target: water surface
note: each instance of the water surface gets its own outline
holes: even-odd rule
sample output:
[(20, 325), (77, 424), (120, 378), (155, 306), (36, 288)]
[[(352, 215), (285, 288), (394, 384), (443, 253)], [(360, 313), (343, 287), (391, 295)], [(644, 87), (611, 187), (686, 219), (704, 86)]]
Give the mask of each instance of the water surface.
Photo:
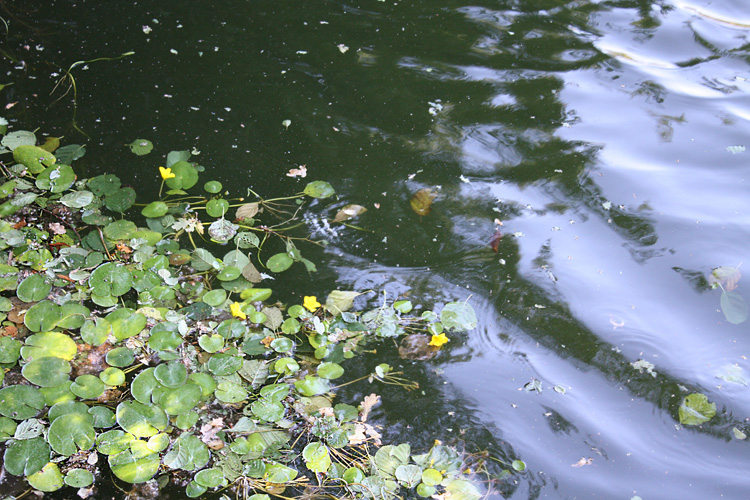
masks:
[[(706, 278), (716, 266), (737, 266), (746, 260), (750, 229), (746, 152), (750, 114), (750, 14), (741, 0), (481, 1), (227, 2), (135, 4), (57, 0), (45, 8), (13, 5), (8, 50), (17, 60), (4, 79), (17, 82), (3, 91), (6, 101), (19, 103), (4, 114), (22, 128), (38, 126), (72, 141), (88, 140), (72, 128), (70, 99), (50, 94), (61, 71), (75, 61), (135, 51), (135, 55), (74, 70), (78, 86), (77, 124), (91, 137), (84, 167), (91, 173), (112, 170), (145, 193), (156, 190), (154, 155), (196, 146), (212, 177), (241, 192), (248, 186), (269, 196), (298, 191), (305, 182), (284, 176), (289, 169), (304, 164), (312, 178), (330, 180), (341, 199), (314, 208), (317, 217), (331, 216), (347, 202), (369, 207), (357, 223), (369, 232), (344, 228), (314, 235), (331, 241), (326, 250), (308, 249), (321, 271), (310, 277), (301, 269), (276, 287), (281, 297), (323, 296), (332, 288), (385, 290), (389, 297), (406, 296), (426, 308), (467, 298), (480, 316), (478, 329), (454, 338), (438, 358), (428, 362), (401, 362), (389, 346), (380, 353), (421, 382), (421, 395), (360, 386), (341, 396), (354, 398), (375, 389), (386, 399), (378, 415), (390, 438), (426, 448), (434, 437), (465, 440), (469, 451), (485, 450), (505, 461), (524, 459), (529, 469), (493, 486), (494, 495), (517, 499), (744, 498), (750, 486), (748, 444), (733, 437), (732, 427), (750, 432), (748, 387), (717, 378), (727, 364), (748, 371), (748, 326), (728, 324), (719, 308), (719, 291), (708, 288)], [(717, 417), (699, 427), (680, 427), (676, 412), (685, 394), (703, 391), (718, 407)], [(441, 186), (431, 214), (420, 219), (409, 207), (409, 197), (420, 188)], [(153, 140), (159, 153), (137, 159), (123, 146), (139, 136)], [(655, 376), (637, 371), (631, 364), (641, 359), (654, 364)], [(488, 244), (497, 226), (504, 234), (496, 254)], [(542, 393), (522, 389), (531, 380), (541, 381)], [(373, 305), (383, 298), (371, 294), (357, 305)], [(738, 292), (748, 300), (747, 284), (740, 280)], [(364, 359), (363, 370), (383, 359)]]

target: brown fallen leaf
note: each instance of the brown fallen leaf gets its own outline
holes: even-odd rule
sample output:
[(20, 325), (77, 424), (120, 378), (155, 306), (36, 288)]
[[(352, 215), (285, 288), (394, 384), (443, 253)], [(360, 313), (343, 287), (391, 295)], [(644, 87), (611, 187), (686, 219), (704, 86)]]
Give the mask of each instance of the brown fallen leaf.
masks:
[(256, 202), (252, 203), (247, 203), (242, 205), (237, 209), (236, 214), (236, 218), (240, 220), (253, 218), (259, 211), (259, 203)]
[(713, 269), (708, 281), (710, 284), (719, 283), (725, 291), (733, 291), (738, 287), (738, 283), (742, 275), (738, 267), (722, 266), (717, 268)]
[(332, 222), (342, 222), (348, 220), (358, 216), (367, 211), (367, 209), (363, 206), (355, 204), (351, 204), (344, 207), (338, 211)]
[(380, 396), (373, 393), (365, 397), (361, 405), (362, 409), (361, 410), (360, 422), (366, 422), (370, 412), (373, 406), (380, 402)]
[(499, 250), (499, 247), (500, 241), (502, 237), (502, 233), (500, 232), (499, 228), (496, 228), (495, 232), (492, 237), (491, 237), (489, 242), (492, 249), (496, 254)]
[(421, 216), (426, 216), (431, 212), (431, 208), (434, 201), (437, 196), (437, 192), (431, 188), (423, 188), (418, 191), (411, 197), (410, 202), (411, 207), (414, 212)]

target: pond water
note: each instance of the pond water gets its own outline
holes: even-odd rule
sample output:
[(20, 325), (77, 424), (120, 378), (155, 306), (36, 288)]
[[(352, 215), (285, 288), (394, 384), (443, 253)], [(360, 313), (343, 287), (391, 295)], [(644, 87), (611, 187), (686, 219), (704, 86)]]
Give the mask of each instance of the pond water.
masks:
[[(331, 242), (325, 250), (303, 248), (318, 265), (318, 274), (290, 270), (274, 288), (279, 297), (290, 300), (336, 288), (385, 291), (389, 300), (401, 295), (426, 308), (453, 300), (469, 300), (481, 320), (475, 330), (454, 338), (435, 360), (401, 362), (391, 345), (362, 364), (378, 364), (384, 357), (421, 383), (422, 392), (410, 393), (374, 386), (352, 388), (340, 400), (376, 391), (386, 400), (377, 415), (389, 438), (427, 449), (432, 439), (465, 440), (467, 451), (487, 450), (502, 461), (523, 460), (529, 467), (494, 486), (493, 496), (517, 499), (745, 498), (750, 487), (748, 442), (735, 438), (733, 428), (749, 432), (750, 400), (746, 383), (726, 380), (728, 373), (748, 378), (748, 323), (728, 323), (720, 308), (721, 291), (707, 284), (713, 268), (746, 262), (750, 238), (748, 125), (750, 121), (750, 13), (744, 0), (522, 0), (340, 1), (108, 2), (55, 0), (43, 7), (2, 4), (9, 27), (4, 51), (17, 59), (4, 73), (3, 100), (18, 103), (4, 113), (18, 129), (38, 126), (71, 142), (87, 141), (86, 174), (112, 170), (147, 196), (159, 190), (154, 167), (169, 150), (197, 148), (211, 176), (241, 195), (249, 187), (269, 197), (298, 191), (310, 178), (330, 181), (340, 200), (315, 207), (307, 222), (315, 236)], [(90, 140), (71, 127), (70, 94), (54, 104), (62, 89), (49, 96), (63, 69), (76, 61), (116, 56), (130, 50), (136, 53), (117, 61), (100, 61), (76, 68), (77, 123)], [(717, 416), (701, 426), (681, 426), (677, 414), (684, 396), (701, 391), (717, 406)], [(327, 232), (319, 220), (352, 202), (369, 209), (355, 221), (364, 231), (343, 227)], [(410, 198), (418, 189), (440, 186), (431, 214), (420, 218), (409, 207)], [(154, 141), (156, 152), (136, 158), (123, 146), (139, 136)], [(308, 180), (292, 179), (285, 173), (306, 164)], [(740, 278), (735, 293), (750, 301), (750, 285)], [(356, 303), (362, 307), (383, 300), (373, 292)], [(641, 359), (653, 364), (652, 374), (631, 365)], [(498, 228), (503, 235), (495, 252), (489, 243)]]

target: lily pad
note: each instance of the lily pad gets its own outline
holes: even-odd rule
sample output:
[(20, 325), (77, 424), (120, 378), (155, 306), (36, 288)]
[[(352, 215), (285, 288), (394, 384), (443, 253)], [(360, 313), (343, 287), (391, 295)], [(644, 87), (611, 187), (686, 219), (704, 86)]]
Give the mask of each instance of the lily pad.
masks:
[(49, 462), (42, 470), (26, 477), (27, 480), (33, 488), (43, 492), (51, 492), (59, 490), (63, 485), (63, 478), (58, 466), (54, 462)]
[(747, 320), (748, 316), (748, 304), (741, 295), (735, 292), (723, 291), (721, 295), (720, 302), (721, 309), (728, 321), (733, 324), (739, 324)]
[(24, 302), (37, 302), (42, 300), (47, 297), (51, 290), (51, 284), (46, 282), (44, 274), (32, 274), (27, 277), (18, 285), (17, 292), (17, 297)]
[(441, 322), (446, 329), (459, 332), (474, 329), (477, 325), (477, 320), (476, 315), (471, 305), (466, 302), (450, 302), (444, 307), (440, 314), (440, 318)]
[(77, 377), (71, 386), (70, 389), (75, 395), (83, 399), (95, 399), (102, 395), (106, 388), (105, 384), (99, 377), (89, 374), (85, 374)]
[(140, 483), (148, 481), (157, 473), (160, 463), (159, 453), (155, 453), (141, 457), (139, 457), (130, 450), (127, 450), (115, 455), (110, 455), (108, 459), (109, 464), (112, 471), (119, 479), (129, 483)]
[(13, 149), (13, 155), (14, 161), (23, 165), (33, 174), (38, 174), (42, 172), (48, 167), (52, 166), (56, 160), (55, 155), (36, 146), (26, 144), (22, 144)]
[(275, 273), (283, 272), (289, 268), (293, 263), (293, 259), (285, 253), (277, 253), (269, 258), (266, 264), (269, 270)]
[(35, 183), (38, 188), (43, 190), (47, 190), (53, 193), (60, 193), (70, 188), (76, 180), (76, 176), (72, 168), (68, 165), (53, 165), (42, 172), (38, 175)]
[(159, 400), (159, 405), (170, 415), (180, 415), (192, 409), (202, 399), (202, 390), (201, 386), (193, 382), (189, 382), (171, 391), (165, 391)]
[(118, 347), (107, 352), (105, 359), (108, 364), (114, 367), (120, 367), (120, 368), (129, 366), (133, 363), (135, 358), (133, 353), (128, 347)]
[(333, 188), (328, 182), (322, 181), (313, 181), (306, 186), (303, 193), (313, 198), (323, 199), (331, 196), (336, 193)]
[(99, 266), (94, 270), (89, 279), (89, 284), (92, 288), (92, 294), (102, 296), (120, 296), (126, 293), (131, 289), (133, 282), (133, 278), (131, 273), (125, 266), (116, 264), (112, 262), (108, 262)]
[(58, 332), (44, 332), (31, 335), (25, 341), (25, 346), (21, 348), (21, 355), (27, 361), (31, 361), (38, 358), (47, 357), (56, 357), (67, 360), (72, 360), (77, 353), (77, 344), (68, 335)]
[(183, 160), (175, 163), (170, 166), (171, 170), (175, 177), (170, 178), (165, 181), (167, 185), (170, 189), (188, 189), (194, 186), (198, 180), (198, 173), (194, 166)]
[(148, 405), (135, 401), (124, 401), (117, 406), (116, 413), (117, 422), (123, 429), (137, 437), (150, 437), (165, 429), (169, 421), (165, 412), (159, 407), (155, 405)]
[(151, 141), (144, 139), (137, 139), (129, 144), (130, 151), (139, 156), (145, 155), (149, 153), (153, 150), (153, 144)]
[(82, 488), (90, 486), (94, 481), (94, 475), (90, 471), (79, 468), (70, 470), (65, 476), (64, 479), (65, 484), (72, 487), (77, 488)]
[(134, 189), (130, 187), (124, 187), (126, 188), (121, 188), (111, 194), (106, 195), (104, 199), (104, 203), (106, 207), (113, 211), (122, 213), (131, 207), (132, 207), (135, 202), (136, 197), (136, 193)]
[(30, 439), (13, 440), (8, 446), (5, 451), (3, 458), (5, 469), (10, 473), (17, 476), (33, 474), (41, 470), (49, 462), (51, 450), (44, 437), (40, 436)]
[(36, 358), (30, 362), (26, 363), (22, 369), (22, 374), (30, 383), (43, 387), (53, 387), (58, 386), (67, 380), (71, 371), (70, 363), (62, 358), (48, 356), (46, 357)]
[(181, 386), (187, 379), (187, 369), (185, 365), (178, 361), (172, 361), (168, 363), (163, 363), (157, 366), (154, 371), (154, 376), (158, 382), (165, 386), (165, 387), (174, 388)]
[(50, 445), (55, 452), (65, 456), (69, 456), (81, 450), (88, 450), (94, 445), (96, 436), (94, 428), (89, 419), (81, 414), (71, 413), (59, 417), (52, 422), (49, 429), (48, 439)]

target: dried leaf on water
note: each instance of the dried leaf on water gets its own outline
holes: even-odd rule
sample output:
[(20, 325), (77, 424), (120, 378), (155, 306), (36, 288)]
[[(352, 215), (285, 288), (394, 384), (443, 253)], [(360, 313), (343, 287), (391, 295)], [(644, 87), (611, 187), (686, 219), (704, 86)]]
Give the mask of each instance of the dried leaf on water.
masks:
[(411, 197), (410, 202), (411, 207), (414, 212), (421, 216), (426, 216), (431, 212), (431, 208), (434, 201), (437, 196), (437, 191), (430, 188), (423, 188), (418, 191)]
[(365, 207), (355, 204), (351, 204), (344, 207), (338, 211), (333, 221), (334, 222), (342, 222), (356, 217), (367, 211)]
[(730, 292), (734, 290), (738, 287), (738, 283), (741, 278), (741, 272), (738, 267), (724, 266), (713, 269), (708, 282), (712, 284), (718, 283), (722, 286), (724, 290)]
[(259, 211), (259, 204), (256, 202), (252, 203), (248, 203), (244, 204), (237, 208), (236, 214), (236, 218), (241, 220), (253, 218)]
[(499, 228), (496, 228), (495, 232), (492, 237), (491, 237), (489, 242), (492, 249), (495, 253), (497, 253), (499, 249), (499, 247), (500, 241), (502, 237), (502, 233), (500, 232)]

